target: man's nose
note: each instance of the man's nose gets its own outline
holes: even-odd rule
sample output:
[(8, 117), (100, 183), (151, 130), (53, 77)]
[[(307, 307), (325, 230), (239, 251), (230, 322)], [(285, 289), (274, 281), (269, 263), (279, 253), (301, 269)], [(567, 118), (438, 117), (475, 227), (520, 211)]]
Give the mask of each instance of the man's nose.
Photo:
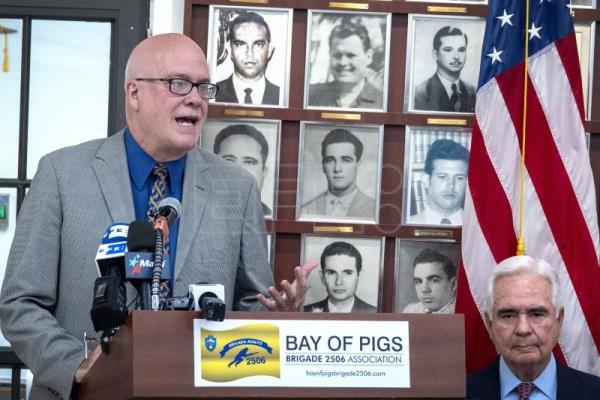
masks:
[(423, 293), (427, 293), (431, 292), (431, 288), (429, 283), (424, 283), (422, 286), (421, 290)]
[(520, 335), (526, 335), (530, 333), (531, 331), (531, 325), (527, 314), (525, 313), (519, 313), (517, 317), (515, 332)]

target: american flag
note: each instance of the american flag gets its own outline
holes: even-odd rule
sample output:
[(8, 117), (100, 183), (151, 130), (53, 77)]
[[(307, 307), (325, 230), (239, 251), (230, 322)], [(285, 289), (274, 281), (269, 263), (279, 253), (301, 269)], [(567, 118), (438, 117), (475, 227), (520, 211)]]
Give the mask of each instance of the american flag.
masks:
[(519, 226), (521, 163), (526, 30), (528, 45), (528, 83), (527, 87), (523, 230), (526, 255), (544, 259), (557, 268), (561, 283), (561, 301), (566, 310), (563, 328), (555, 354), (558, 359), (573, 367), (600, 375), (600, 281), (598, 231), (594, 183), (586, 144), (581, 76), (573, 25), (568, 4), (563, 0), (530, 0), (529, 20), (525, 26), (527, 0), (490, 0), (481, 61), (462, 234), (462, 258), (457, 297), (457, 312), (465, 314), (466, 328), (467, 370), (473, 371), (486, 365), (497, 356), (485, 330), (483, 319), (487, 278), (497, 262), (515, 255)]

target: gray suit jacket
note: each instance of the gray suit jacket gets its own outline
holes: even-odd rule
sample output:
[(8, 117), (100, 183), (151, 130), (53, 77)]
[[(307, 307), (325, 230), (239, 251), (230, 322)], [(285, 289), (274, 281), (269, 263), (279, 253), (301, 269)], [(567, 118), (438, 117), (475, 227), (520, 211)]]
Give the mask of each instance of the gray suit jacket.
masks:
[[(358, 189), (357, 192), (352, 201), (348, 209), (347, 217), (357, 219), (374, 219), (376, 211), (377, 213), (375, 200)], [(302, 206), (301, 211), (303, 213), (311, 215), (327, 216), (327, 208), (326, 199), (327, 191), (325, 191)]]
[[(34, 384), (31, 391), (32, 399), (69, 398), (74, 374), (83, 359), (83, 333), (94, 334), (90, 316), (94, 280), (97, 276), (95, 255), (105, 229), (115, 222), (128, 223), (135, 218), (123, 136), (121, 132), (114, 136), (59, 150), (43, 157), (20, 213), (0, 298), (0, 319), (2, 330), (15, 352), (34, 374)], [(228, 309), (245, 310), (262, 308), (254, 296), (273, 284), (272, 272), (267, 261), (266, 235), (260, 196), (253, 178), (235, 165), (202, 150), (196, 149), (188, 153), (185, 167), (181, 217), (174, 278), (174, 296), (186, 295), (188, 284), (199, 282), (222, 283), (225, 287), (226, 301)], [(128, 300), (135, 298), (135, 289), (128, 283)]]

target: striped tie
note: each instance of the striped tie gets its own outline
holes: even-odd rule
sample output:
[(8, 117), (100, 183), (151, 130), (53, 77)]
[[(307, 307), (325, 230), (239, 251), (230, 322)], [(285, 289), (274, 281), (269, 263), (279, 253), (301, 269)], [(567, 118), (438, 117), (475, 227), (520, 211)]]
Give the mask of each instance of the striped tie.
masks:
[[(166, 197), (166, 192), (168, 176), (168, 170), (164, 163), (157, 163), (153, 168), (151, 173), (154, 180), (149, 198), (149, 205), (147, 215), (149, 222), (154, 223), (158, 215), (158, 205), (161, 200)], [(162, 281), (159, 290), (161, 301), (168, 297), (170, 293), (169, 283), (166, 281)], [(167, 243), (164, 247), (165, 254), (164, 255), (164, 260), (168, 259), (168, 254), (169, 248)], [(164, 238), (162, 239), (166, 240), (169, 238)]]

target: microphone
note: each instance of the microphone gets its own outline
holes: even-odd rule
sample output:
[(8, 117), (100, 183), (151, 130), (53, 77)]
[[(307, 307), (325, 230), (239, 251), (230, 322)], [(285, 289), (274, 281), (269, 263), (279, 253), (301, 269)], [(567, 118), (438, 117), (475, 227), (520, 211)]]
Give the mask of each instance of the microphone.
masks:
[(168, 226), (170, 227), (175, 220), (180, 217), (181, 213), (181, 203), (176, 198), (168, 197), (161, 200), (158, 204), (158, 215), (164, 217), (165, 217)]
[[(127, 246), (129, 251), (125, 255), (125, 277), (135, 285), (138, 291), (139, 297), (139, 308), (146, 310), (151, 309), (151, 280), (153, 276), (155, 242), (153, 225), (149, 222), (144, 220), (136, 220), (131, 222), (127, 239)], [(170, 269), (164, 268), (163, 272), (169, 273)], [(169, 276), (162, 275), (164, 279), (169, 279)]]
[(222, 284), (211, 284), (201, 283), (189, 285), (189, 296), (194, 299), (193, 303), (195, 311), (201, 311), (207, 320), (216, 321), (223, 321), (224, 319), (226, 308), (225, 304), (224, 287)]
[(159, 292), (160, 280), (163, 268), (164, 250), (164, 246), (168, 241), (170, 225), (181, 215), (181, 205), (179, 201), (172, 197), (168, 197), (161, 200), (158, 205), (158, 214), (155, 221), (154, 228), (155, 241), (154, 254), (154, 260), (151, 293), (151, 308), (156, 311), (160, 309), (160, 299)]
[(115, 329), (124, 323), (128, 314), (126, 303), (126, 289), (123, 281), (124, 259), (128, 229), (128, 224), (118, 223), (112, 225), (107, 229), (99, 246), (96, 257), (96, 263), (100, 277), (95, 280), (94, 287), (94, 297), (90, 313), (95, 331), (107, 331)]

